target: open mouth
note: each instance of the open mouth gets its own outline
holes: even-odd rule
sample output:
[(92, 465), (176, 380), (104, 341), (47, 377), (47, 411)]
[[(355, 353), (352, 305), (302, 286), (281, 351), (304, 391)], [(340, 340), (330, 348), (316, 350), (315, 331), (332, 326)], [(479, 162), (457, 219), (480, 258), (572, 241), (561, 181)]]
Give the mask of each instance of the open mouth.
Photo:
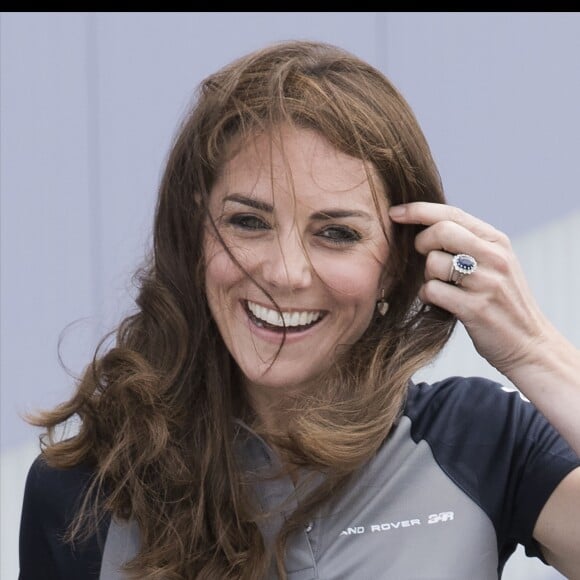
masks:
[(284, 311), (280, 312), (246, 300), (244, 303), (244, 307), (249, 318), (258, 327), (281, 333), (294, 333), (304, 331), (311, 328), (320, 322), (324, 317), (326, 313), (322, 311), (294, 311), (290, 312)]

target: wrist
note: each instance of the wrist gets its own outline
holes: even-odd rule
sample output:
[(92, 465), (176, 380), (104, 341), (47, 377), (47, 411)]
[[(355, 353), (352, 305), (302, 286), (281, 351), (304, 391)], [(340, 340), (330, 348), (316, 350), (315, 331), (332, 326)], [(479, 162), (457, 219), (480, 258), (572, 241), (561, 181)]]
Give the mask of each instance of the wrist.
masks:
[[(577, 379), (580, 369), (580, 350), (551, 325), (547, 324), (534, 340), (530, 341), (525, 354), (504, 372), (505, 376), (516, 385), (521, 385), (525, 390), (525, 386), (537, 384), (541, 377), (553, 377), (553, 380), (567, 380), (574, 375)], [(550, 383), (540, 382), (545, 385)]]

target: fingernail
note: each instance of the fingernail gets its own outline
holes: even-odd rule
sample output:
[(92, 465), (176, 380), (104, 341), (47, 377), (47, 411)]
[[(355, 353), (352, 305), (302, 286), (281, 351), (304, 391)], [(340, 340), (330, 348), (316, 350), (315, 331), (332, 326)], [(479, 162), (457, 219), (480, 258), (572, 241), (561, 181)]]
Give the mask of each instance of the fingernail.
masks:
[(397, 206), (393, 206), (389, 209), (389, 213), (391, 217), (401, 217), (405, 214), (406, 210), (407, 209), (403, 206), (399, 205)]

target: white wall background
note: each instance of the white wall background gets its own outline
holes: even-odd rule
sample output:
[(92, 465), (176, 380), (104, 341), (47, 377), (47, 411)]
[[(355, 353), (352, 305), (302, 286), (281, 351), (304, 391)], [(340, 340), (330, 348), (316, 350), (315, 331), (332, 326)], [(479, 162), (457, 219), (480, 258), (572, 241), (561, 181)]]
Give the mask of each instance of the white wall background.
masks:
[[(147, 243), (158, 181), (170, 140), (198, 82), (222, 64), (269, 41), (308, 37), (340, 44), (385, 71), (409, 100), (432, 146), (450, 200), (510, 234), (540, 303), (561, 331), (580, 346), (580, 316), (578, 312), (580, 245), (580, 165), (577, 161), (580, 151), (580, 13), (229, 12), (135, 13), (30, 13), (4, 12), (0, 14), (0, 515), (0, 578), (16, 580), (18, 531), (24, 477), (37, 449), (37, 432), (19, 417), (28, 410), (53, 406), (71, 393), (72, 380), (61, 367), (56, 353), (60, 334), (71, 322), (61, 347), (65, 364), (75, 373), (80, 373), (98, 339), (131, 307), (130, 275), (141, 259)], [(460, 328), (446, 351), (425, 373), (430, 380), (448, 374), (477, 374), (497, 378), (492, 369), (478, 357)], [(562, 576), (518, 552), (506, 567), (506, 580), (545, 580)]]

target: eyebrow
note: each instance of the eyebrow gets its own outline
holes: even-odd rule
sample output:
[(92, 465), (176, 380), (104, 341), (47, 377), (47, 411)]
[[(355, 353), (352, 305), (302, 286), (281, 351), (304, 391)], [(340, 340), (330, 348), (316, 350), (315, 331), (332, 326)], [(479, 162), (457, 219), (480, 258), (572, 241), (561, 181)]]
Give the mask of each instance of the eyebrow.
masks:
[[(354, 210), (334, 209), (326, 209), (315, 213), (310, 216), (310, 220), (317, 220), (322, 221), (332, 219), (346, 218), (353, 217), (358, 217), (370, 220), (372, 218), (368, 213)], [(253, 208), (262, 211), (273, 213), (274, 209), (273, 205), (244, 195), (236, 194), (232, 194), (224, 197), (224, 203), (228, 201), (242, 204)]]
[(266, 212), (271, 213), (273, 212), (273, 205), (266, 202), (260, 201), (253, 198), (238, 194), (232, 194), (227, 196), (223, 200), (225, 205), (225, 201), (230, 201), (246, 205), (255, 209)]
[(371, 219), (371, 217), (368, 213), (359, 211), (352, 210), (332, 209), (328, 209), (314, 213), (311, 217), (312, 220), (325, 220), (343, 218), (355, 217), (359, 217), (367, 219)]

